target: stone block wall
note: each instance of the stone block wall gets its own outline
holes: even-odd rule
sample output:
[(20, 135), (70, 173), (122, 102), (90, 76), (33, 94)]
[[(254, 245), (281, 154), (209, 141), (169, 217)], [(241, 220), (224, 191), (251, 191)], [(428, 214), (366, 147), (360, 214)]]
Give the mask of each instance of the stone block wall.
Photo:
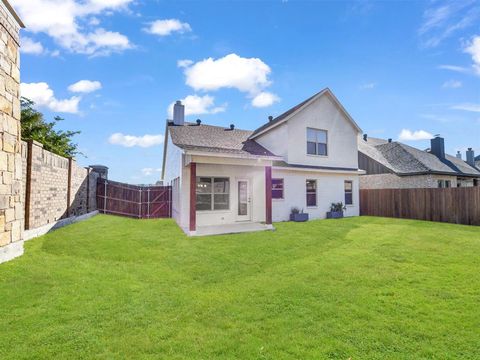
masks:
[(8, 260), (23, 253), (22, 234), (23, 209), (21, 191), (22, 169), (20, 135), (20, 96), (19, 92), (20, 76), (19, 37), (20, 24), (16, 19), (12, 10), (6, 7), (3, 0), (0, 4), (0, 262)]
[(25, 229), (31, 230), (73, 216), (79, 216), (96, 209), (96, 200), (92, 202), (96, 197), (96, 174), (91, 173), (90, 169), (79, 166), (74, 159), (65, 158), (45, 150), (41, 144), (35, 141), (22, 142), (22, 162), (24, 190), (23, 195), (25, 207)]

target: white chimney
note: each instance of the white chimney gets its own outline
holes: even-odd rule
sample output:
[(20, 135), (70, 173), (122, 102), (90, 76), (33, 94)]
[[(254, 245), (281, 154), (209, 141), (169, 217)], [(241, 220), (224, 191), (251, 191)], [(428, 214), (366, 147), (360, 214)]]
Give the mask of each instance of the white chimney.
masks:
[(183, 104), (182, 104), (180, 100), (177, 100), (173, 108), (173, 124), (181, 126), (184, 125), (184, 114), (185, 108)]
[(457, 151), (456, 158), (461, 159), (462, 159), (462, 155), (461, 155), (460, 151)]

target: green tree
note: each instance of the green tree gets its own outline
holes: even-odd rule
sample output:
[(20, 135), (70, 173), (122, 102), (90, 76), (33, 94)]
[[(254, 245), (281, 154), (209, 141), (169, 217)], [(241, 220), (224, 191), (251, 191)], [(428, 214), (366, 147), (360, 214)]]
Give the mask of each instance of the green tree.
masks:
[(78, 145), (71, 139), (76, 135), (80, 133), (80, 131), (65, 131), (53, 129), (56, 124), (64, 119), (58, 116), (54, 116), (54, 121), (50, 122), (45, 121), (43, 114), (34, 108), (34, 102), (26, 98), (21, 97), (21, 125), (22, 139), (26, 141), (29, 140), (34, 140), (43, 144), (44, 149), (65, 157), (73, 157), (81, 152), (78, 151)]

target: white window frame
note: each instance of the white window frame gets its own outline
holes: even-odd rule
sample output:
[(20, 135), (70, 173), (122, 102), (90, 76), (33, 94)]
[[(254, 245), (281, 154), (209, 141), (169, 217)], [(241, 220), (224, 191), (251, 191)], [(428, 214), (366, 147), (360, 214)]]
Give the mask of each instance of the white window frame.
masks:
[[(211, 204), (210, 209), (195, 209), (196, 211), (201, 212), (221, 212), (230, 211), (231, 205), (231, 178), (224, 176), (197, 176), (196, 183), (198, 184), (200, 178), (206, 178), (210, 179), (211, 185), (211, 193), (199, 193), (195, 190), (195, 196), (199, 195), (211, 195)], [(215, 179), (224, 179), (228, 180), (228, 189), (227, 187), (228, 192), (222, 193), (216, 193), (214, 190), (214, 185)], [(215, 209), (215, 195), (224, 195), (228, 195), (228, 208), (224, 209)]]
[[(305, 186), (305, 195), (306, 207), (309, 208), (316, 208), (318, 205), (318, 181), (315, 179), (306, 179)], [(308, 195), (309, 193), (307, 187), (307, 183), (310, 182), (314, 182), (315, 184), (315, 205), (308, 205)]]
[[(315, 128), (307, 127), (306, 132), (306, 144), (307, 148), (306, 151), (307, 155), (311, 156), (315, 156), (328, 157), (329, 153), (328, 140), (328, 131), (324, 129), (319, 129)], [(311, 141), (308, 141), (308, 134), (309, 130), (314, 131), (316, 140), (315, 145), (315, 154), (312, 154), (308, 152), (308, 143)], [(319, 154), (318, 151), (318, 144), (323, 144), (325, 145), (326, 153), (324, 154)], [(318, 137), (318, 133), (319, 133), (321, 132), (325, 133), (325, 142), (319, 142)]]

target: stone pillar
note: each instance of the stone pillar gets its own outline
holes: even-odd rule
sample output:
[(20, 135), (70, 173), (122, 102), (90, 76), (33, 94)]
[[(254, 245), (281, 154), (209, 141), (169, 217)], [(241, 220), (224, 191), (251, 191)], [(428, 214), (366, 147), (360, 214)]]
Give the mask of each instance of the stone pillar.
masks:
[(0, 263), (6, 261), (23, 254), (22, 230), (23, 218), (23, 208), (21, 196), (22, 178), (22, 171), (20, 113), (20, 101), (19, 86), (20, 82), (19, 31), (23, 25), (11, 6), (6, 0), (1, 0), (0, 5)]

